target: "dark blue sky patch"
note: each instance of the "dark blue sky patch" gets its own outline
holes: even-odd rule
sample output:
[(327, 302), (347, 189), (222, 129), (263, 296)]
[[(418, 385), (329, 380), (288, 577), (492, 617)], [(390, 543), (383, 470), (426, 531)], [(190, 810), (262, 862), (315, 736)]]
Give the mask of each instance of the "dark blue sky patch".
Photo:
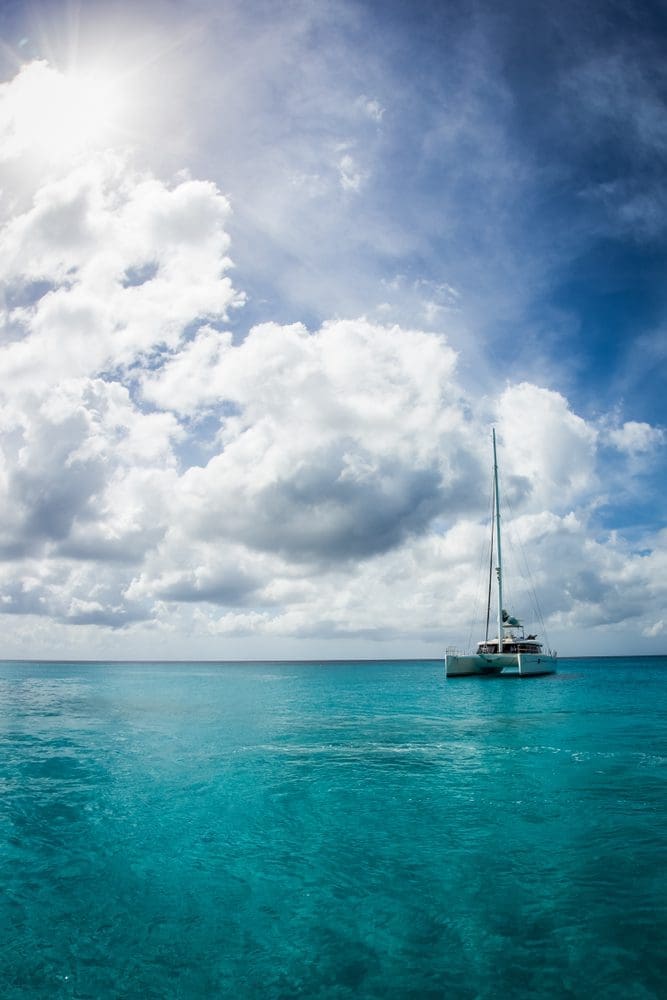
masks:
[(227, 419), (241, 414), (241, 406), (231, 401), (221, 400), (193, 417), (183, 417), (180, 422), (186, 433), (185, 438), (174, 442), (173, 448), (183, 470), (192, 466), (204, 466), (216, 454), (220, 453), (223, 449), (218, 435)]
[[(552, 296), (553, 305), (576, 319), (568, 337), (559, 346), (571, 358), (575, 372), (575, 405), (588, 416), (615, 406), (623, 389), (623, 372), (633, 353), (640, 350), (639, 343), (643, 335), (660, 327), (665, 314), (667, 290), (662, 280), (667, 264), (667, 253), (637, 244), (605, 239), (599, 241), (571, 265)], [(647, 381), (633, 408), (636, 419), (662, 420), (665, 412), (660, 399), (655, 366), (646, 371)]]
[(29, 307), (34, 305), (57, 286), (54, 282), (47, 280), (35, 280), (22, 283), (16, 283), (8, 285), (4, 290), (5, 301), (7, 309), (24, 308)]
[(152, 261), (126, 268), (122, 281), (123, 287), (138, 287), (150, 281), (155, 278), (159, 270), (159, 263)]

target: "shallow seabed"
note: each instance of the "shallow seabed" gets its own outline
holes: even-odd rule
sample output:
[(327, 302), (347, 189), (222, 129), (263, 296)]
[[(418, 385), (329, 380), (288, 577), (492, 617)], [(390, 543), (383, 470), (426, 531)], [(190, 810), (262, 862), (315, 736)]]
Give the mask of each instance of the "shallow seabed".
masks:
[(0, 663), (1, 995), (6, 998), (356, 998), (587, 998), (641, 1000), (666, 996), (667, 882), (664, 850), (667, 827), (667, 659), (561, 661), (557, 676), (529, 680), (445, 679), (442, 661), (307, 663)]

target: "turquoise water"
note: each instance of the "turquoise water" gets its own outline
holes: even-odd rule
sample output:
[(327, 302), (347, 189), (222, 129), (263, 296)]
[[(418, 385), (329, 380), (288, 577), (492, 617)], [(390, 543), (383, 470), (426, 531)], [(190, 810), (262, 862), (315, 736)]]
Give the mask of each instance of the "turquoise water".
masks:
[(209, 998), (404, 998), (578, 997), (646, 1000), (667, 995), (667, 884), (664, 843), (667, 835), (667, 658), (563, 661), (557, 676), (528, 680), (445, 679), (442, 662), (190, 664), (0, 663), (1, 996), (8, 998)]

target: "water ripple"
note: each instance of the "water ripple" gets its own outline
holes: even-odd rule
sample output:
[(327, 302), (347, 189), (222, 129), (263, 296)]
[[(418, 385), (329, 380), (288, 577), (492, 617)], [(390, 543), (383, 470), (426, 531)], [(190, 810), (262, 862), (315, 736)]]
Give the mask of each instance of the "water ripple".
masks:
[(598, 669), (579, 666), (563, 683), (447, 685), (440, 664), (317, 665), (0, 665), (0, 829), (3, 996), (18, 998), (214, 997), (429, 998), (658, 998), (664, 986), (667, 887), (663, 861), (667, 808), (666, 782), (667, 728), (660, 712), (667, 675), (653, 664), (616, 668), (614, 685)]

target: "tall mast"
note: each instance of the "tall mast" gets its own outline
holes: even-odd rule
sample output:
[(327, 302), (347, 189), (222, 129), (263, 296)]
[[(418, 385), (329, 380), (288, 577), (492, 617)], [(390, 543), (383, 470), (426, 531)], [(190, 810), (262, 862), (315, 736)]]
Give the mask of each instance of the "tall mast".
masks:
[(502, 640), (503, 636), (502, 617), (502, 564), (501, 541), (500, 516), (499, 485), (498, 487), (498, 471), (495, 428), (493, 428), (494, 485), (495, 503), (496, 535), (497, 565), (496, 569), (498, 588), (498, 609), (497, 613), (498, 627), (498, 652), (502, 653)]

